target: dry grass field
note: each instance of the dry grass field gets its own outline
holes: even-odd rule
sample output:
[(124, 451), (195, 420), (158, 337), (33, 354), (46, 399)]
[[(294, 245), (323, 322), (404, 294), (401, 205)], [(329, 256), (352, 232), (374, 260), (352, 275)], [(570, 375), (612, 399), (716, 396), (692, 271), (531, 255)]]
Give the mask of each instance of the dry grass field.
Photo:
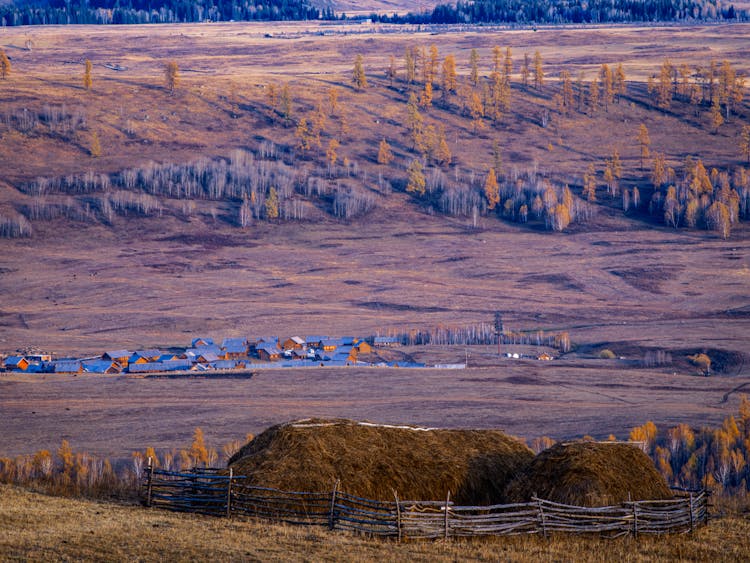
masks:
[[(469, 218), (432, 215), (401, 191), (386, 193), (373, 189), (378, 207), (369, 215), (343, 223), (321, 212), (311, 221), (278, 224), (261, 222), (242, 230), (226, 218), (235, 212), (227, 202), (204, 202), (191, 217), (169, 211), (156, 218), (115, 217), (110, 225), (87, 221), (33, 222), (34, 237), (0, 241), (0, 349), (8, 353), (30, 344), (61, 354), (97, 354), (106, 349), (185, 345), (192, 337), (261, 334), (370, 334), (380, 330), (492, 321), (492, 312), (500, 310), (511, 329), (568, 330), (579, 353), (553, 363), (494, 361), (487, 351), (470, 351), (480, 365), (463, 372), (338, 370), (264, 372), (250, 380), (0, 377), (0, 415), (6, 424), (0, 454), (28, 453), (68, 437), (75, 448), (118, 457), (149, 445), (168, 448), (186, 444), (194, 427), (200, 425), (215, 446), (280, 421), (303, 416), (336, 416), (453, 427), (499, 427), (523, 437), (625, 434), (630, 427), (652, 418), (659, 425), (716, 423), (737, 408), (737, 391), (750, 389), (747, 348), (750, 331), (750, 236), (741, 224), (726, 241), (709, 231), (667, 229), (644, 216), (624, 216), (614, 202), (603, 201), (593, 221), (556, 234), (482, 215), (474, 229)], [(750, 26), (565, 28), (485, 33), (391, 33), (388, 27), (244, 24), (166, 26), (5, 28), (0, 31), (0, 44), (12, 58), (13, 74), (0, 84), (1, 112), (42, 111), (46, 103), (84, 112), (88, 126), (67, 136), (2, 128), (0, 211), (21, 207), (31, 200), (17, 189), (38, 177), (115, 171), (154, 163), (182, 163), (201, 157), (225, 157), (235, 148), (255, 149), (263, 139), (293, 145), (295, 130), (272, 123), (264, 106), (266, 84), (290, 82), (298, 115), (311, 110), (329, 85), (336, 85), (351, 128), (339, 150), (368, 174), (370, 186), (380, 173), (397, 182), (403, 179), (410, 152), (403, 125), (407, 91), (389, 87), (384, 74), (391, 54), (400, 62), (406, 45), (438, 45), (441, 55), (455, 53), (460, 74), (467, 74), (470, 49), (477, 48), (486, 75), (493, 45), (512, 46), (517, 75), (523, 53), (541, 52), (550, 87), (541, 94), (515, 88), (513, 113), (499, 128), (474, 134), (467, 120), (438, 106), (425, 113), (430, 122), (445, 123), (456, 169), (481, 172), (489, 167), (492, 140), (499, 139), (507, 168), (538, 168), (575, 185), (590, 162), (600, 163), (618, 148), (625, 168), (623, 186), (643, 183), (635, 138), (639, 123), (648, 123), (654, 150), (664, 151), (675, 167), (688, 155), (701, 156), (708, 165), (729, 168), (738, 164), (737, 135), (748, 114), (747, 103), (713, 136), (705, 117), (682, 111), (660, 112), (646, 104), (645, 82), (667, 56), (676, 64), (728, 59), (741, 73), (750, 74), (746, 52)], [(549, 127), (539, 126), (539, 112), (553, 108), (553, 86), (561, 69), (593, 75), (602, 63), (623, 64), (631, 91), (621, 103), (593, 116), (555, 117)], [(718, 376), (699, 379), (684, 357), (705, 349), (714, 359)], [(662, 369), (642, 369), (632, 364), (648, 350), (670, 351), (677, 363)], [(358, 94), (350, 86), (351, 62), (362, 52), (371, 88)], [(163, 88), (163, 64), (171, 58), (179, 63), (182, 81), (172, 97)], [(397, 162), (385, 171), (374, 162), (381, 137), (392, 139)], [(421, 361), (463, 359), (462, 349), (407, 351)], [(94, 62), (93, 91), (82, 89), (83, 58)], [(91, 131), (98, 131), (103, 155), (95, 160), (88, 155)], [(626, 362), (592, 360), (601, 348), (610, 348)], [(333, 28), (341, 35), (319, 36)]]
[[(311, 528), (175, 514), (135, 507), (48, 497), (0, 484), (0, 517), (4, 524), (0, 532), (0, 552), (4, 558), (28, 560), (188, 560), (329, 561), (380, 561), (385, 560), (434, 561), (540, 561), (599, 561), (603, 560), (642, 561), (686, 560), (695, 561), (735, 561), (745, 559), (749, 549), (750, 526), (746, 518), (732, 517), (714, 521), (692, 535), (684, 535), (603, 541), (596, 538), (554, 537), (547, 540), (537, 537), (486, 539), (479, 541), (447, 541), (398, 543)], [(73, 531), (69, 524), (72, 520), (78, 523)]]

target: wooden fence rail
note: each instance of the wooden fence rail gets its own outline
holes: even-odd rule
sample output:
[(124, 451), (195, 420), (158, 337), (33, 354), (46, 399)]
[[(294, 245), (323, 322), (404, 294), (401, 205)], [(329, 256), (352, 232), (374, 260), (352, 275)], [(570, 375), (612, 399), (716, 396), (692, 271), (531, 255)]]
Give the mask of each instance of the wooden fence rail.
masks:
[(149, 465), (144, 486), (145, 504), (174, 511), (191, 512), (226, 517), (247, 516), (294, 524), (318, 526), (395, 538), (436, 538), (564, 533), (593, 533), (608, 537), (648, 534), (689, 533), (708, 520), (708, 496), (705, 491), (681, 492), (674, 500), (625, 502), (620, 505), (592, 508), (567, 505), (536, 498), (532, 502), (489, 506), (455, 506), (448, 495), (445, 501), (422, 501), (400, 500), (394, 490), (394, 500), (389, 502), (361, 498), (341, 491), (337, 482), (330, 493), (292, 492), (247, 485), (243, 476), (228, 475), (226, 470), (195, 470), (183, 473), (158, 470)]

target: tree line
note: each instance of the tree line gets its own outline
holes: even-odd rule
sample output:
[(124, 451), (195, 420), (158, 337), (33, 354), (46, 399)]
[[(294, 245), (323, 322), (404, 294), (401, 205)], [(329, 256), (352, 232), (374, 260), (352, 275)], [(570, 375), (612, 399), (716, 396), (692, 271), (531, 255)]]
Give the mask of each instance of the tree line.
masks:
[(52, 0), (48, 3), (18, 2), (0, 6), (0, 26), (33, 25), (100, 24), (184, 23), (210, 21), (248, 21), (309, 20), (335, 17), (330, 7), (321, 11), (306, 0), (194, 0)]
[(644, 0), (640, 1), (628, 0), (536, 0), (532, 2), (521, 0), (481, 0), (459, 1), (454, 4), (440, 4), (430, 12), (401, 15), (394, 14), (390, 16), (373, 14), (373, 18), (386, 22), (401, 23), (465, 24), (491, 23), (534, 24), (562, 24), (652, 22), (669, 22), (699, 20), (728, 20), (747, 19), (748, 12), (731, 4), (727, 5), (716, 0)]

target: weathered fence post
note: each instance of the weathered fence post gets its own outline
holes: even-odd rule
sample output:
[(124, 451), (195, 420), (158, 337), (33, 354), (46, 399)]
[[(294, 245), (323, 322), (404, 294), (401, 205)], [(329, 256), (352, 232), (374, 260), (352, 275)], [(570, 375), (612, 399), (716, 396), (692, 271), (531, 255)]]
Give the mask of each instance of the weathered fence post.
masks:
[(536, 497), (538, 512), (543, 534), (543, 537), (547, 538), (546, 524), (545, 519), (544, 513), (541, 500), (537, 497)]
[(152, 491), (153, 469), (153, 462), (152, 457), (148, 456), (147, 475), (147, 493), (146, 506), (151, 508), (152, 502)]
[(398, 541), (400, 544), (402, 538), (401, 517), (400, 503), (397, 492), (394, 488), (393, 493), (395, 498), (396, 510), (396, 514), (397, 536)]
[(337, 496), (338, 488), (340, 483), (340, 479), (337, 479), (334, 486), (332, 494), (330, 510), (329, 517), (329, 529), (333, 531), (335, 524), (335, 507)]
[(226, 507), (226, 517), (231, 519), (231, 494), (233, 474), (233, 468), (229, 467), (229, 477), (227, 486)]
[(444, 524), (444, 539), (448, 540), (449, 536), (449, 512), (450, 496), (450, 491), (448, 491), (447, 494), (445, 507)]
[(692, 534), (694, 530), (694, 522), (693, 501), (693, 494), (691, 490), (689, 497), (689, 506), (690, 528), (690, 533)]
[(634, 501), (632, 505), (633, 509), (633, 534), (636, 539), (638, 536), (638, 510), (637, 512), (638, 503)]

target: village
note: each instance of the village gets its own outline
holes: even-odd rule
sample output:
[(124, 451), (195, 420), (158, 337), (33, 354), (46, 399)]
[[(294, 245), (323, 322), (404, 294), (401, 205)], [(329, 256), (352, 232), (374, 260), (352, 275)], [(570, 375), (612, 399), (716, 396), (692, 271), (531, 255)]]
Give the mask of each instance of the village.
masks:
[(53, 358), (52, 354), (40, 352), (36, 350), (9, 356), (0, 362), (0, 370), (7, 372), (71, 374), (131, 374), (135, 375), (189, 372), (205, 372), (275, 368), (368, 366), (385, 367), (426, 367), (424, 363), (382, 361), (374, 352), (374, 348), (390, 348), (402, 346), (399, 337), (377, 336), (366, 338), (318, 336), (293, 336), (282, 338), (274, 336), (254, 338), (233, 337), (215, 341), (210, 338), (194, 338), (189, 347), (165, 350), (153, 349), (129, 351), (124, 349), (106, 351), (99, 356), (80, 358)]

